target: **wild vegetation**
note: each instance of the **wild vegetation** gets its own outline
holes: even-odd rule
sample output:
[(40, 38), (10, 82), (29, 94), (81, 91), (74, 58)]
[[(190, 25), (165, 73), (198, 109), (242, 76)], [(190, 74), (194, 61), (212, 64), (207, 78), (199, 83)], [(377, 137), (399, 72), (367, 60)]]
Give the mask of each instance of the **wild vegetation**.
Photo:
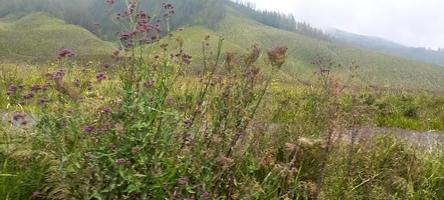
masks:
[[(317, 67), (316, 73), (304, 80), (288, 79), (289, 66), (299, 61), (292, 54), (304, 58), (308, 54), (316, 56), (316, 52), (305, 52), (281, 45), (286, 38), (274, 40), (280, 36), (298, 34), (267, 28), (247, 19), (241, 21), (232, 10), (213, 31), (204, 27), (191, 27), (176, 31), (167, 25), (175, 19), (176, 7), (170, 3), (159, 4), (160, 19), (151, 16), (131, 0), (122, 13), (120, 1), (108, 0), (104, 6), (119, 13), (119, 23), (125, 24), (116, 39), (118, 47), (103, 45), (105, 53), (110, 52), (111, 60), (85, 62), (76, 60), (86, 47), (80, 44), (78, 52), (66, 46), (57, 48), (57, 60), (51, 64), (35, 66), (0, 64), (0, 113), (4, 116), (0, 123), (0, 198), (5, 199), (267, 199), (444, 199), (444, 154), (438, 149), (428, 152), (413, 143), (385, 132), (366, 135), (359, 134), (359, 128), (376, 126), (398, 128), (421, 131), (434, 130), (444, 131), (444, 97), (437, 93), (410, 91), (394, 88), (373, 87), (365, 82), (362, 66), (347, 64), (340, 66), (321, 55), (312, 65)], [(239, 35), (241, 25), (254, 31), (247, 37)], [(316, 40), (298, 41), (308, 46)], [(260, 32), (271, 33), (267, 40)], [(217, 33), (225, 33), (226, 39), (219, 37)], [(244, 43), (250, 43), (248, 49), (243, 49)], [(347, 69), (345, 73), (336, 68)]]

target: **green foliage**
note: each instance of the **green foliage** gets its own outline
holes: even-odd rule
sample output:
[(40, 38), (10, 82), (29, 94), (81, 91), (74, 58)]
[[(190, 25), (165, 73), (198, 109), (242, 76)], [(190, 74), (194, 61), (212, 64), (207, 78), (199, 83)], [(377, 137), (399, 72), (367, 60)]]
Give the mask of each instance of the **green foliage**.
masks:
[(406, 129), (421, 130), (425, 131), (430, 130), (437, 130), (442, 131), (444, 130), (442, 125), (444, 121), (443, 114), (443, 101), (440, 96), (428, 94), (404, 93), (395, 92), (378, 98), (375, 103), (376, 108), (376, 123), (380, 126), (396, 127)]

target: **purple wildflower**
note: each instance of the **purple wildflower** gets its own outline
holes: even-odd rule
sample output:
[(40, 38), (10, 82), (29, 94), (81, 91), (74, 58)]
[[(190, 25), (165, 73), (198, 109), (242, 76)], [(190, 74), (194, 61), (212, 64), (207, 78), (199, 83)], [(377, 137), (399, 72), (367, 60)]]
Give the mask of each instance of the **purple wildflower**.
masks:
[(103, 67), (107, 69), (111, 67), (111, 65), (107, 63), (106, 63), (102, 65), (104, 66)]
[(26, 116), (27, 115), (23, 112), (19, 113), (15, 113), (13, 117), (13, 119), (14, 121), (25, 120)]
[(34, 92), (36, 92), (43, 89), (43, 85), (39, 84), (33, 84), (31, 87), (31, 91)]
[(106, 107), (102, 109), (101, 112), (102, 113), (106, 114), (111, 113), (111, 109), (108, 107)]
[(41, 197), (41, 193), (39, 192), (33, 192), (31, 196), (31, 198), (37, 198)]
[(97, 74), (96, 77), (96, 78), (99, 82), (105, 80), (106, 78), (106, 76), (104, 72), (101, 72)]
[(145, 88), (149, 88), (154, 87), (152, 86), (156, 83), (155, 82), (154, 80), (148, 80), (150, 81), (145, 81), (143, 84)]
[(90, 133), (94, 131), (95, 129), (95, 127), (91, 125), (86, 125), (88, 126), (85, 126), (83, 130), (84, 130), (84, 132)]
[(211, 193), (205, 192), (200, 196), (203, 198), (200, 198), (205, 200), (207, 199), (210, 199), (211, 195), (209, 194)]
[(127, 161), (123, 158), (119, 158), (121, 159), (117, 159), (116, 162), (118, 165), (124, 165), (126, 162)]
[(68, 48), (63, 48), (65, 49), (61, 49), (58, 53), (58, 58), (61, 59), (69, 57), (72, 57), (76, 55), (73, 50)]
[(190, 180), (186, 177), (182, 177), (178, 179), (177, 182), (179, 185), (187, 185), (189, 181)]
[(49, 80), (58, 80), (62, 79), (65, 75), (65, 71), (62, 69), (61, 69), (57, 71), (52, 73), (47, 73), (46, 75)]
[(51, 101), (50, 100), (48, 97), (43, 97), (39, 99), (38, 102), (38, 103), (42, 105)]
[(78, 78), (76, 78), (73, 82), (75, 86), (80, 87), (81, 83), (80, 79)]
[(192, 56), (187, 54), (182, 54), (182, 61), (186, 64), (188, 65), (191, 64)]
[(32, 99), (34, 97), (34, 93), (32, 91), (27, 94), (22, 97), (25, 99)]
[(18, 90), (18, 87), (15, 85), (10, 85), (8, 88), (7, 93), (6, 93), (8, 96), (14, 93)]

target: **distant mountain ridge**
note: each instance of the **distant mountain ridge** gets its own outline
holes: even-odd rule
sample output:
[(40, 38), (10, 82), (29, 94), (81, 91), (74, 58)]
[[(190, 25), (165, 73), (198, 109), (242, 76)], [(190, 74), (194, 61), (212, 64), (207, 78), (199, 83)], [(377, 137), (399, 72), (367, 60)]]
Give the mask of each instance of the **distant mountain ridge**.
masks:
[(328, 31), (329, 35), (335, 39), (340, 41), (344, 41), (362, 47), (371, 49), (385, 53), (411, 59), (427, 62), (444, 66), (444, 50), (432, 50), (424, 48), (414, 47), (410, 47), (387, 40), (382, 38), (362, 35), (352, 33), (336, 29), (332, 29)]

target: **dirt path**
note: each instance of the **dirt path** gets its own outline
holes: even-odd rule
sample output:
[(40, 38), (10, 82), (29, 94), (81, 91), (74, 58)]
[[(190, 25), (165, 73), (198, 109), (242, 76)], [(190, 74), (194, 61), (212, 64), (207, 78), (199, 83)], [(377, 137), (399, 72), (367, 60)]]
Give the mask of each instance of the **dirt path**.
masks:
[[(401, 129), (397, 128), (377, 127), (363, 127), (358, 129), (357, 130), (357, 135), (356, 139), (358, 140), (364, 141), (372, 136), (383, 135), (392, 135), (413, 145), (428, 151), (432, 151), (444, 148), (444, 133), (435, 131), (420, 131)], [(352, 130), (348, 132), (346, 138), (350, 139), (351, 134)]]

